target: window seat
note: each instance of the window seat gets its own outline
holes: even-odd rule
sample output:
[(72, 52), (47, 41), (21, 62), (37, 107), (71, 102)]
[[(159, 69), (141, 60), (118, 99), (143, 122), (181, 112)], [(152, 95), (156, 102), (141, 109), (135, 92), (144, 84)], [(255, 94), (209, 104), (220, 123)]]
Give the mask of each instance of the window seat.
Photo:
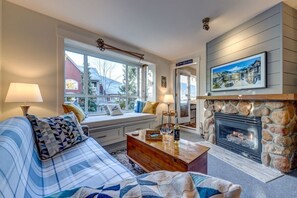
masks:
[(100, 127), (105, 126), (116, 125), (130, 122), (141, 121), (149, 119), (156, 119), (157, 117), (156, 115), (144, 113), (136, 113), (132, 112), (130, 113), (125, 113), (122, 115), (110, 116), (110, 115), (90, 116), (85, 119), (81, 124), (84, 125), (88, 125), (90, 128), (95, 127)]
[(89, 116), (80, 124), (84, 125), (88, 125), (89, 129), (90, 136), (94, 138), (99, 144), (103, 146), (107, 145), (126, 140), (126, 135), (124, 133), (147, 128), (155, 128), (157, 124), (157, 116), (152, 114), (142, 113), (136, 113), (132, 112), (130, 113), (126, 113), (122, 115), (112, 116), (107, 115), (95, 116)]

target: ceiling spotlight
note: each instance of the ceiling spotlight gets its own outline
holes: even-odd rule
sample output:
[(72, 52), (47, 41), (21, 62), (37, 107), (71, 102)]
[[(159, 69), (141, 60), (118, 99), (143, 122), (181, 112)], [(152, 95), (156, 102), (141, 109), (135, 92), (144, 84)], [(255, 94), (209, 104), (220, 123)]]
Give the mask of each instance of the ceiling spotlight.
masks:
[(205, 17), (202, 21), (203, 25), (203, 29), (207, 31), (208, 31), (210, 27), (209, 28), (209, 23), (210, 19), (208, 16), (206, 19)]

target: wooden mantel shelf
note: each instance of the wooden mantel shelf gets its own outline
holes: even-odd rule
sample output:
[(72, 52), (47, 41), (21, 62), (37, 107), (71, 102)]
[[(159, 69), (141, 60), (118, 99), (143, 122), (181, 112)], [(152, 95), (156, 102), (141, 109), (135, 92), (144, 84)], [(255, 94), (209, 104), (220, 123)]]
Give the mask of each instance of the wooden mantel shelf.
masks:
[(278, 101), (291, 100), (289, 101), (297, 100), (297, 94), (258, 94), (254, 95), (234, 95), (208, 96), (197, 96), (197, 99), (216, 100), (265, 100)]

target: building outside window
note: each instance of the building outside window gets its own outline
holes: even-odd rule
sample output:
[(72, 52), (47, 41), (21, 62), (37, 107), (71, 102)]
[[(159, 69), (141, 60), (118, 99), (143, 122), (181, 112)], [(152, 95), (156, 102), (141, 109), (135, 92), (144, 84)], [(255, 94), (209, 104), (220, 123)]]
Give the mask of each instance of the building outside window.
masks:
[(72, 79), (66, 79), (65, 82), (65, 89), (68, 90), (73, 90), (77, 91), (78, 89), (78, 82), (76, 80)]
[(64, 91), (65, 102), (77, 101), (85, 112), (89, 114), (105, 114), (103, 106), (108, 103), (115, 104), (115, 103), (119, 104), (124, 111), (133, 111), (135, 102), (138, 99), (155, 101), (154, 66), (143, 67), (140, 65), (117, 61), (108, 60), (108, 59), (91, 55), (87, 53), (78, 53), (66, 49), (65, 52), (65, 93)]

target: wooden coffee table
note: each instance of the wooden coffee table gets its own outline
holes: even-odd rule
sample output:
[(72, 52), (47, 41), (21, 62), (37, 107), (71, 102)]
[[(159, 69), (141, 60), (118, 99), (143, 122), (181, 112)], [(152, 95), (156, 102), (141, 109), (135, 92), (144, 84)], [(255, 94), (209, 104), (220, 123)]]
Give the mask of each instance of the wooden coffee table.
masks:
[(169, 136), (169, 142), (159, 141), (149, 141), (145, 140), (145, 130), (140, 130), (138, 136), (133, 136), (132, 134), (133, 132), (126, 133), (127, 137), (127, 156), (131, 164), (136, 163), (147, 172), (162, 170), (175, 171), (183, 171), (181, 172), (192, 171), (200, 172), (206, 174), (207, 174), (207, 152), (209, 148), (196, 143), (181, 139), (176, 145), (173, 140), (173, 136)]

